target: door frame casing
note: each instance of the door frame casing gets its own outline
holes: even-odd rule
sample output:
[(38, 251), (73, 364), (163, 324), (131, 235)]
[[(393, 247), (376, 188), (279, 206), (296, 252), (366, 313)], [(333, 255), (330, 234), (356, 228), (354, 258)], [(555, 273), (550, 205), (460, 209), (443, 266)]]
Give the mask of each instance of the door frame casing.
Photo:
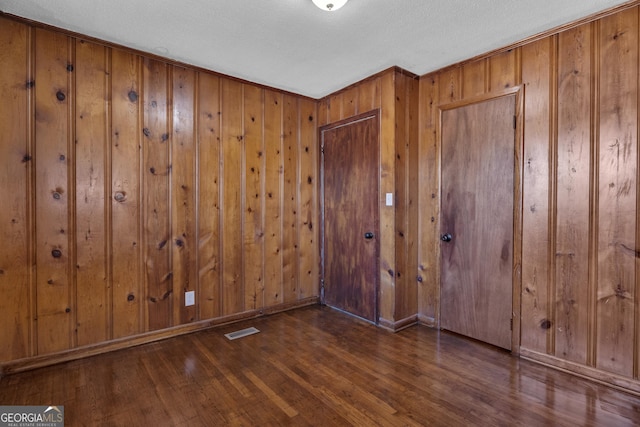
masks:
[(524, 112), (524, 86), (518, 86), (471, 97), (465, 99), (444, 104), (438, 106), (438, 118), (436, 128), (436, 139), (439, 148), (438, 159), (438, 169), (437, 174), (439, 181), (438, 228), (436, 226), (436, 260), (436, 273), (438, 286), (436, 290), (437, 307), (436, 312), (436, 327), (441, 328), (441, 289), (442, 285), (441, 266), (442, 260), (440, 238), (440, 227), (442, 220), (442, 138), (443, 113), (446, 111), (503, 97), (515, 95), (515, 123), (513, 197), (513, 224), (512, 297), (512, 321), (511, 354), (520, 354), (521, 333), (520, 329), (521, 319), (522, 263), (523, 210), (523, 166), (524, 140), (523, 136)]
[[(368, 119), (375, 118), (378, 127), (377, 152), (376, 174), (377, 178), (377, 202), (378, 214), (375, 221), (375, 273), (374, 295), (375, 299), (374, 316), (374, 324), (378, 325), (380, 317), (380, 279), (379, 275), (380, 267), (380, 186), (380, 161), (381, 137), (380, 129), (381, 125), (380, 114), (380, 109), (378, 108), (321, 126), (318, 130), (318, 145), (319, 147), (318, 166), (320, 173), (318, 183), (320, 214), (320, 228), (319, 249), (320, 257), (319, 261), (320, 281), (320, 304), (325, 305), (324, 283), (325, 277), (325, 194), (324, 182), (325, 180), (324, 159), (324, 132), (357, 123)], [(355, 316), (369, 322), (370, 320)]]

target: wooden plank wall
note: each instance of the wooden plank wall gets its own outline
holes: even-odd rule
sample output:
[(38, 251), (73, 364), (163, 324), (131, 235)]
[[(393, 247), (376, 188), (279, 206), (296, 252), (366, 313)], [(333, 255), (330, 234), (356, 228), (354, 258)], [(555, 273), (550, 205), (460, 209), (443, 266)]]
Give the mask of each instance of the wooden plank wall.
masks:
[(421, 181), (419, 227), (419, 318), (428, 323), (437, 324), (439, 305), (439, 144), (435, 134), (439, 105), (516, 85), (524, 88), (523, 228), (521, 308), (521, 353), (528, 357), (618, 384), (639, 378), (640, 358), (640, 320), (638, 260), (639, 229), (638, 150), (638, 95), (639, 13), (637, 5), (507, 51), (424, 76), (420, 80), (419, 172)]
[[(73, 37), (65, 33), (31, 26), (18, 20), (0, 17), (0, 92), (7, 106), (0, 117), (0, 195), (4, 203), (0, 215), (0, 341), (0, 363), (68, 350), (205, 320), (318, 300), (318, 278), (317, 101), (272, 90)], [(195, 306), (185, 307), (185, 291), (195, 291)]]
[[(418, 177), (418, 80), (412, 75), (395, 67), (321, 99), (319, 103), (319, 127), (374, 109), (380, 109), (381, 124), (380, 143), (380, 225), (379, 324), (394, 331), (417, 321), (417, 285), (415, 272), (417, 268)], [(385, 204), (385, 193), (394, 194), (394, 206), (388, 208)]]
[[(0, 118), (0, 194), (5, 206), (0, 212), (0, 341), (0, 364), (179, 326), (318, 299), (318, 127), (376, 108), (381, 109), (380, 204), (380, 324), (395, 331), (417, 320), (437, 327), (439, 315), (439, 265), (440, 147), (436, 135), (439, 106), (515, 86), (524, 89), (521, 323), (519, 350), (524, 356), (624, 386), (640, 378), (640, 298), (638, 294), (639, 189), (638, 185), (639, 9), (635, 6), (511, 49), (416, 78), (401, 70), (390, 69), (318, 101), (273, 90), (88, 41), (4, 17), (0, 19), (0, 94), (10, 106)], [(196, 291), (196, 306), (184, 306), (184, 291)], [(385, 193), (394, 193), (394, 208), (385, 206)]]
[(396, 211), (395, 221), (396, 285), (395, 291), (396, 297), (394, 318), (394, 329), (402, 328), (417, 321), (417, 277), (418, 203), (419, 182), (418, 178), (418, 106), (419, 80), (403, 73), (396, 73), (396, 82), (395, 113), (396, 117), (395, 152), (395, 188), (394, 195)]

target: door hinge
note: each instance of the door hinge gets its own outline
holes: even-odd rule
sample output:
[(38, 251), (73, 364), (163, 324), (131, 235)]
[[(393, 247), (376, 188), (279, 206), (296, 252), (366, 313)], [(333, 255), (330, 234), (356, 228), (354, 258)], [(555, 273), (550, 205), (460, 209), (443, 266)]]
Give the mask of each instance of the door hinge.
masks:
[(517, 129), (517, 116), (514, 115), (513, 118), (513, 128), (516, 129)]
[(513, 328), (513, 318), (511, 318), (510, 321), (510, 329), (512, 332)]

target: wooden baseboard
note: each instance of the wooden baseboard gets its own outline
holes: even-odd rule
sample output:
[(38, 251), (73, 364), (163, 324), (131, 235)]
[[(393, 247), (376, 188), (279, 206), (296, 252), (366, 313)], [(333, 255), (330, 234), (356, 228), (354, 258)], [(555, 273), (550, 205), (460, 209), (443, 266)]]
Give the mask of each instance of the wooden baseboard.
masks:
[(413, 315), (403, 319), (396, 321), (391, 321), (386, 319), (380, 318), (378, 322), (378, 326), (382, 328), (390, 331), (395, 333), (414, 325), (418, 323), (417, 315)]
[(640, 396), (640, 381), (618, 375), (558, 358), (553, 356), (521, 348), (520, 353), (521, 358), (561, 371), (603, 384), (634, 395)]
[(435, 318), (418, 314), (417, 316), (418, 322), (419, 324), (434, 328), (438, 327), (437, 326), (437, 322)]
[(312, 305), (319, 304), (319, 297), (312, 297), (301, 300), (261, 309), (252, 310), (227, 316), (195, 322), (165, 329), (145, 333), (130, 337), (123, 338), (67, 350), (51, 354), (25, 358), (0, 364), (0, 378), (7, 375), (84, 358), (166, 339), (207, 329), (285, 311)]

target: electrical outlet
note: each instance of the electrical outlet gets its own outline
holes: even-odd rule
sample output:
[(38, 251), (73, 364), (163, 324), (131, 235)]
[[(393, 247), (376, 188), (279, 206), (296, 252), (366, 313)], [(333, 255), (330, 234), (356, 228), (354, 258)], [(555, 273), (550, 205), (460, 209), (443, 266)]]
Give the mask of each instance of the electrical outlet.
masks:
[(386, 201), (386, 206), (393, 206), (393, 193), (386, 193), (386, 198), (385, 203)]
[(195, 305), (195, 291), (186, 291), (185, 294), (185, 306), (191, 306)]

